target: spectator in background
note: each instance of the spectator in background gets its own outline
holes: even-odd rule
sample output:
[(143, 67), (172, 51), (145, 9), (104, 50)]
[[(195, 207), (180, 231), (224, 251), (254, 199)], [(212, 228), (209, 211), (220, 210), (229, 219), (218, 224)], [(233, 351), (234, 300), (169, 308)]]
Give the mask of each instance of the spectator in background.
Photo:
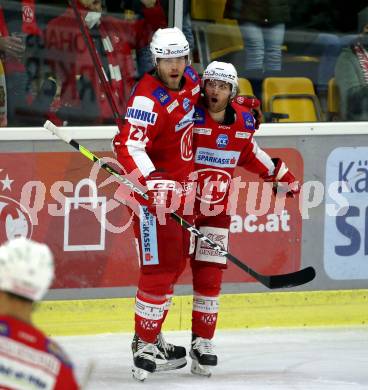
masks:
[(337, 61), (335, 71), (335, 76), (340, 95), (340, 112), (342, 120), (368, 120), (368, 6), (358, 14), (358, 31), (359, 35), (356, 41), (354, 41), (350, 47), (343, 49)]
[(41, 300), (49, 288), (54, 276), (54, 266), (52, 254), (47, 246), (21, 237), (10, 241), (0, 247), (0, 321), (1, 325), (0, 340), (0, 359), (1, 363), (0, 378), (0, 389), (14, 389), (37, 388), (43, 388), (59, 390), (74, 390), (79, 388), (75, 379), (71, 363), (61, 348), (33, 325), (31, 318), (35, 302)]
[(342, 48), (349, 45), (356, 37), (355, 31), (356, 27), (356, 16), (366, 0), (358, 0), (346, 7), (346, 3), (339, 0), (312, 0), (305, 2), (301, 2), (298, 0), (289, 0), (291, 12), (291, 17), (287, 27), (285, 41), (287, 48), (286, 55), (297, 56), (310, 56), (317, 57), (318, 62), (314, 66), (313, 62), (308, 61), (304, 63), (289, 63), (286, 72), (293, 76), (303, 76), (311, 78), (316, 87), (317, 93), (324, 108), (326, 104), (328, 85), (329, 80), (334, 76), (334, 70), (336, 62)]
[[(108, 10), (114, 12), (122, 11), (126, 13), (132, 11), (134, 16), (145, 22), (143, 28), (151, 32), (148, 41), (151, 39), (152, 31), (154, 31), (158, 28), (163, 28), (167, 27), (167, 16), (169, 12), (169, 0), (123, 0), (119, 3), (114, 0), (107, 0), (106, 3)], [(147, 45), (141, 48), (137, 52), (138, 78), (142, 77), (146, 72), (150, 72), (154, 67), (150, 50), (148, 43)], [(194, 47), (194, 38), (191, 25), (190, 8), (190, 0), (183, 0), (183, 25), (182, 30), (189, 44), (191, 51)], [(152, 24), (145, 14), (147, 9), (156, 8), (156, 10), (161, 9), (162, 6), (165, 15), (165, 19), (160, 21), (160, 25), (152, 25)]]
[[(154, 67), (150, 50), (148, 43), (151, 39), (154, 31), (159, 28), (163, 28), (167, 27), (167, 9), (164, 8), (159, 0), (123, 0), (119, 3), (114, 0), (107, 0), (106, 4), (108, 9), (115, 12), (123, 12), (125, 17), (130, 18), (135, 18), (137, 24), (139, 24), (139, 28), (147, 34), (145, 38), (146, 41), (143, 47), (138, 47), (136, 52), (137, 60), (137, 77), (140, 78), (147, 72), (151, 71)], [(153, 17), (156, 13), (157, 17)]]
[(5, 72), (5, 76), (7, 93), (6, 98), (7, 102), (7, 121), (9, 126), (18, 126), (34, 124), (34, 117), (27, 114), (35, 108), (32, 104), (37, 90), (37, 85), (32, 85), (36, 81), (36, 76), (34, 73), (33, 58), (38, 58), (40, 48), (42, 48), (42, 32), (38, 24), (36, 16), (36, 0), (21, 0), (8, 2), (4, 1), (0, 1), (0, 51), (1, 59)]
[[(80, 27), (70, 5), (62, 15), (54, 19), (48, 24), (45, 35), (48, 52), (48, 62), (51, 74), (55, 75), (61, 89), (59, 106), (54, 108), (57, 116), (52, 119), (59, 123), (66, 123), (75, 125), (93, 123), (105, 124), (114, 122), (112, 112), (105, 94), (80, 31)], [(148, 28), (143, 28), (144, 22), (138, 24), (136, 21), (124, 20), (103, 14), (101, 1), (83, 0), (78, 0), (77, 3), (93, 40), (117, 102), (121, 116), (125, 112), (126, 104), (133, 86), (136, 80), (136, 68), (132, 50), (146, 46), (150, 32)], [(160, 25), (161, 21), (165, 18), (162, 10), (153, 7), (145, 9), (145, 20), (150, 20), (153, 25)]]
[[(239, 0), (227, 0), (225, 7), (224, 17), (238, 20), (243, 37), (245, 48), (245, 66), (246, 76), (254, 74), (257, 78), (264, 73), (275, 72), (280, 72), (282, 63), (281, 48), (284, 40), (285, 28), (285, 24), (289, 19), (289, 9), (288, 0), (247, 0), (243, 1)], [(242, 73), (242, 67), (239, 67), (240, 72)]]

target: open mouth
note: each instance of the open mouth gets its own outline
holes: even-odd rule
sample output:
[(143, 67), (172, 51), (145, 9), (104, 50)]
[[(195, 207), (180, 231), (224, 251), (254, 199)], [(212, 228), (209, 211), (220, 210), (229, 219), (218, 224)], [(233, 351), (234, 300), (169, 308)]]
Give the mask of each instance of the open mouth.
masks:
[(217, 103), (218, 101), (218, 99), (214, 97), (213, 97), (209, 100), (213, 103)]

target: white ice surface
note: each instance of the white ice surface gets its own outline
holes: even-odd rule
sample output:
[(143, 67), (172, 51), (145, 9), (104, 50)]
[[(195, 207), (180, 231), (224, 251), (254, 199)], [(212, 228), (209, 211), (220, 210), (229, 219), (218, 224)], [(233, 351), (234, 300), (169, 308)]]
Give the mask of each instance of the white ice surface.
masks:
[[(131, 376), (132, 359), (130, 350), (131, 334), (110, 334), (91, 336), (56, 337), (75, 363), (78, 380), (82, 382), (88, 367), (92, 361), (94, 366), (86, 388), (90, 390), (140, 389), (159, 390), (189, 389), (194, 390), (251, 390), (319, 390), (323, 389), (340, 390), (368, 390), (368, 327), (351, 328), (262, 329), (256, 330), (218, 331), (214, 340), (219, 360), (211, 378), (193, 376), (190, 372), (190, 358), (187, 366), (183, 369), (150, 375), (144, 383), (135, 382)], [(189, 347), (190, 332), (165, 332), (166, 341)]]

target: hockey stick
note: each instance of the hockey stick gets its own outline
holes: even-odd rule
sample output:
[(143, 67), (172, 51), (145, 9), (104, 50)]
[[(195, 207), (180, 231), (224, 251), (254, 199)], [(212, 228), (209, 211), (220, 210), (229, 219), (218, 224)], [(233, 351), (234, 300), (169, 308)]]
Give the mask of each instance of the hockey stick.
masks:
[(91, 359), (88, 363), (88, 364), (83, 375), (83, 378), (80, 385), (80, 389), (82, 390), (86, 390), (88, 387), (91, 381), (91, 378), (96, 369), (96, 365), (95, 361)]
[[(314, 279), (315, 275), (315, 271), (313, 267), (308, 267), (301, 270), (286, 274), (278, 275), (264, 275), (257, 272), (246, 264), (242, 262), (222, 247), (203, 234), (195, 227), (175, 212), (171, 212), (170, 217), (177, 221), (181, 226), (193, 234), (212, 248), (218, 251), (220, 255), (224, 256), (228, 259), (235, 265), (243, 270), (265, 286), (271, 289), (279, 288), (292, 287), (304, 284)], [(148, 201), (148, 195), (127, 178), (121, 175), (112, 167), (69, 136), (63, 132), (50, 121), (46, 121), (43, 127), (52, 133), (62, 140), (69, 144), (81, 153), (87, 158), (118, 179), (122, 183), (141, 196)]]

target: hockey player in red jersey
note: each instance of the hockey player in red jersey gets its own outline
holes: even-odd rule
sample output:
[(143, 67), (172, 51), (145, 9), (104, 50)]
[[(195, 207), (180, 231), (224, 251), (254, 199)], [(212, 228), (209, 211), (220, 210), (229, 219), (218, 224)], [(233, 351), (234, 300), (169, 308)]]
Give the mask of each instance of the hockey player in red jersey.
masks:
[(130, 99), (125, 117), (125, 123), (113, 140), (113, 145), (118, 160), (128, 173), (138, 173), (139, 181), (149, 189), (147, 193), (155, 205), (140, 206), (141, 218), (135, 217), (134, 230), (139, 243), (140, 270), (135, 309), (135, 334), (132, 345), (134, 365), (133, 376), (139, 380), (144, 380), (152, 372), (184, 367), (186, 363), (186, 348), (166, 343), (161, 334), (161, 327), (166, 315), (175, 283), (185, 267), (190, 247), (190, 235), (176, 222), (165, 215), (169, 210), (169, 193), (177, 194), (176, 198), (187, 195), (193, 187), (187, 176), (194, 170), (192, 143), (192, 136), (194, 116), (194, 106), (200, 94), (199, 78), (194, 69), (189, 66), (189, 45), (183, 33), (177, 28), (157, 29), (150, 45), (155, 65), (153, 73), (145, 74)]
[[(222, 246), (227, 251), (230, 221), (230, 216), (226, 211), (229, 198), (229, 188), (236, 166), (241, 166), (250, 171), (258, 174), (265, 180), (284, 187), (288, 197), (299, 192), (299, 185), (292, 174), (280, 159), (273, 159), (259, 147), (253, 137), (256, 121), (242, 99), (239, 104), (234, 100), (237, 94), (238, 86), (237, 72), (232, 64), (215, 61), (209, 64), (202, 77), (204, 97), (196, 108), (194, 132), (195, 167), (195, 179), (197, 183), (197, 200), (196, 207), (200, 215), (196, 222), (201, 232)], [(191, 261), (193, 279), (192, 344), (190, 354), (192, 361), (191, 373), (209, 376), (211, 366), (217, 366), (217, 359), (211, 340), (213, 338), (216, 326), (223, 269), (226, 268), (226, 258), (217, 254), (217, 251), (209, 249), (203, 241), (197, 240), (195, 253)], [(215, 216), (211, 216), (213, 210), (220, 207), (224, 210)]]
[(0, 389), (19, 389), (38, 388), (48, 390), (73, 390), (79, 388), (75, 379), (72, 365), (62, 349), (42, 332), (32, 325), (31, 316), (35, 302), (39, 301), (47, 291), (54, 276), (54, 267), (52, 255), (47, 246), (24, 238), (17, 238), (6, 243), (0, 247), (0, 359), (1, 363), (0, 378)]

